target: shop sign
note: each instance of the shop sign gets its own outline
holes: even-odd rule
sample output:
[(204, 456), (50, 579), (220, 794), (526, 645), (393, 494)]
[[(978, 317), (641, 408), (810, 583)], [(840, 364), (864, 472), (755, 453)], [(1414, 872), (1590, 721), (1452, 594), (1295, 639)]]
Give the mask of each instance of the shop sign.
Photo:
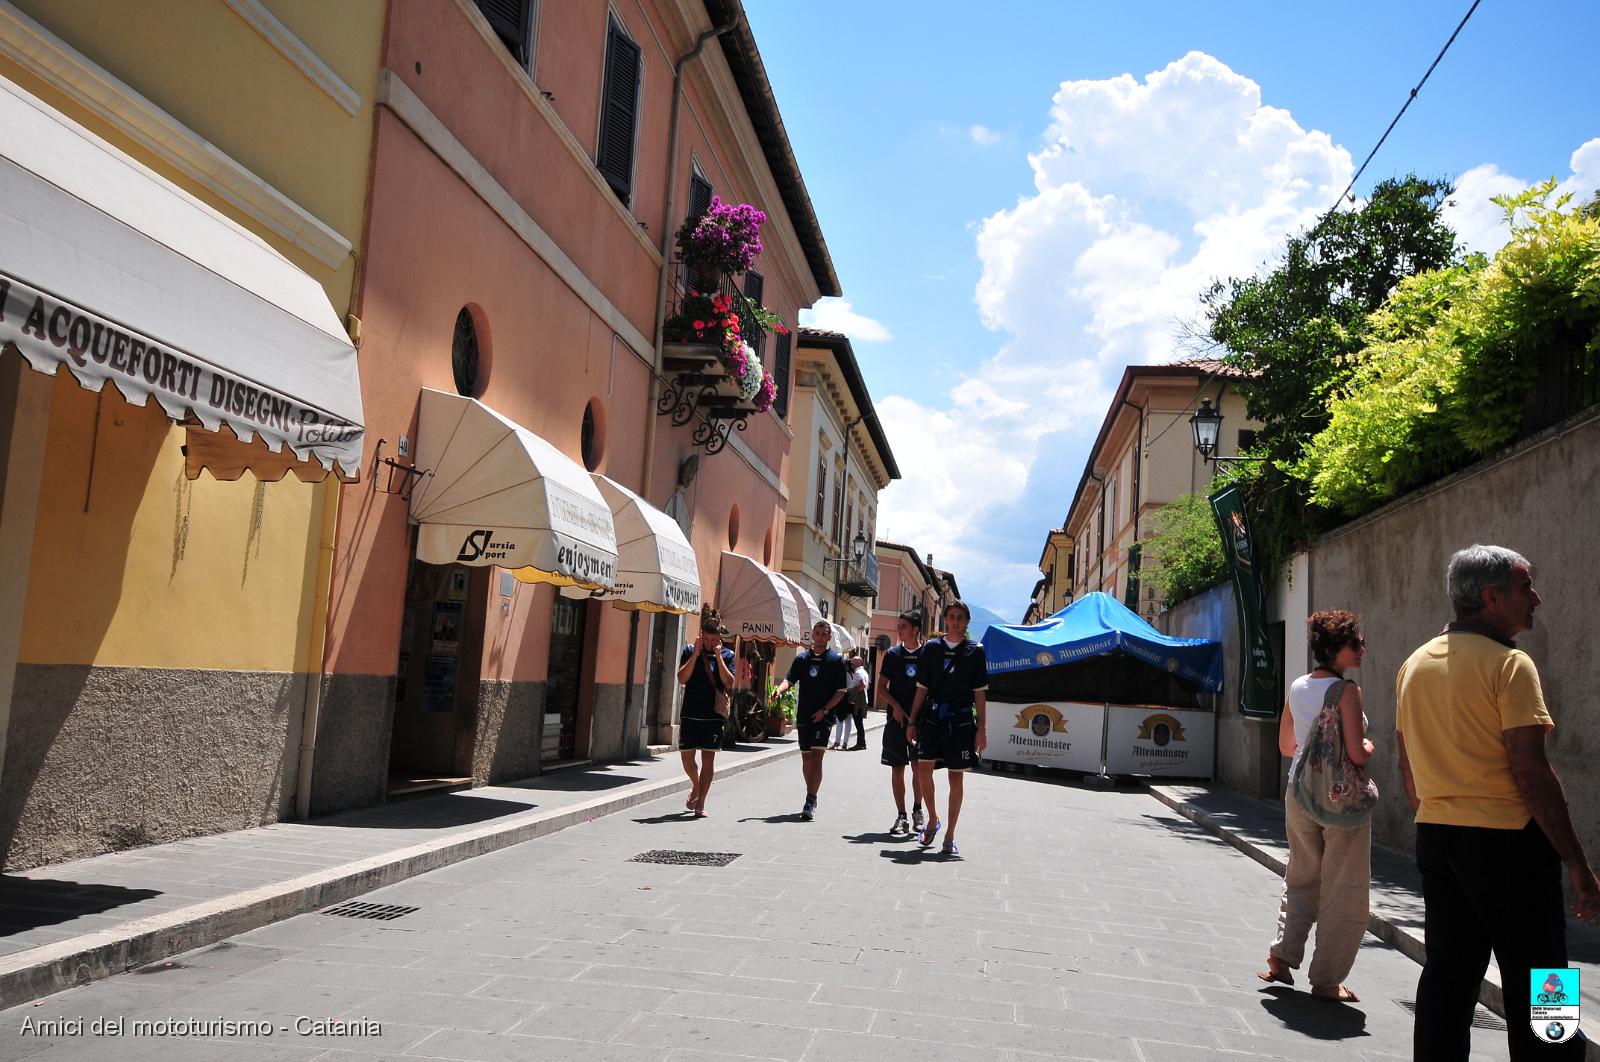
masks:
[(1009, 703), (989, 701), (985, 713), (986, 749), (984, 759), (1095, 773), (1100, 771), (1105, 705), (1070, 702)]
[(1112, 774), (1208, 778), (1212, 775), (1215, 717), (1212, 712), (1159, 707), (1111, 705), (1107, 711), (1106, 772)]
[(1239, 687), (1239, 708), (1243, 715), (1275, 719), (1281, 703), (1276, 656), (1266, 633), (1264, 589), (1241, 492), (1237, 485), (1230, 485), (1212, 494), (1209, 499), (1222, 541), (1224, 554), (1230, 566), (1240, 626), (1241, 672)]
[(85, 387), (95, 392), (111, 381), (131, 404), (142, 406), (153, 396), (169, 417), (179, 421), (191, 414), (211, 431), (225, 424), (244, 442), (259, 434), (274, 452), (287, 444), (299, 459), (317, 459), (326, 468), (337, 462), (349, 471), (360, 467), (363, 426), (312, 407), (257, 380), (248, 380), (182, 350), (175, 349), (15, 279), (0, 274), (0, 346), (13, 342), (36, 370), (53, 375), (63, 363)]

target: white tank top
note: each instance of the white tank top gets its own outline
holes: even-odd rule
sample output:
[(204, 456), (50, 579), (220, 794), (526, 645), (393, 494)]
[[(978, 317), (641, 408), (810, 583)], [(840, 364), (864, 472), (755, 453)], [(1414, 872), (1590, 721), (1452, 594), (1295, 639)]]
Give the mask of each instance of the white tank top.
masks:
[[(1287, 699), (1293, 725), (1296, 749), (1290, 768), (1292, 772), (1300, 756), (1311, 728), (1321, 711), (1330, 685), (1339, 680), (1335, 677), (1318, 677), (1308, 674), (1295, 679), (1290, 687)], [(1367, 726), (1367, 718), (1363, 712), (1363, 728)]]

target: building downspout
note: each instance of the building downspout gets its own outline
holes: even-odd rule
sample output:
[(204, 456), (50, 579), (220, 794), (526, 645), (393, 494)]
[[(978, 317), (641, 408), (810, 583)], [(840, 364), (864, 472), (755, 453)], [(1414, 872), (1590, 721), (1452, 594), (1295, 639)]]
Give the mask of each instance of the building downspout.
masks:
[[(677, 58), (674, 69), (669, 128), (669, 150), (661, 251), (662, 261), (656, 297), (654, 328), (654, 363), (645, 411), (646, 418), (640, 495), (649, 501), (652, 487), (658, 416), (655, 408), (659, 399), (663, 368), (664, 324), (675, 234), (672, 222), (676, 211), (675, 195), (684, 70), (702, 51), (707, 42), (737, 28), (743, 15), (739, 15), (723, 25), (701, 33), (692, 48)], [(632, 660), (630, 656), (629, 690), (632, 683)]]
[(1097, 528), (1096, 542), (1097, 548), (1097, 578), (1094, 590), (1099, 591), (1103, 590), (1104, 563), (1105, 549), (1104, 535), (1105, 525), (1105, 477), (1095, 472), (1091, 469), (1088, 476), (1099, 485)]
[[(1138, 415), (1138, 427), (1133, 454), (1134, 458), (1131, 489), (1132, 493), (1131, 507), (1132, 513), (1133, 544), (1137, 546), (1139, 542), (1140, 522), (1140, 514), (1142, 506), (1141, 486), (1143, 449), (1146, 426), (1144, 408), (1133, 403), (1124, 398), (1122, 404), (1134, 409)], [(1142, 590), (1135, 600), (1134, 611), (1138, 614), (1140, 603), (1138, 599), (1142, 594)]]
[(316, 569), (311, 629), (307, 645), (307, 687), (304, 703), (297, 776), (296, 817), (303, 822), (310, 817), (312, 783), (323, 687), (326, 675), (326, 650), (331, 608), (331, 587), (342, 485), (337, 475), (331, 472), (320, 485), (325, 495)]

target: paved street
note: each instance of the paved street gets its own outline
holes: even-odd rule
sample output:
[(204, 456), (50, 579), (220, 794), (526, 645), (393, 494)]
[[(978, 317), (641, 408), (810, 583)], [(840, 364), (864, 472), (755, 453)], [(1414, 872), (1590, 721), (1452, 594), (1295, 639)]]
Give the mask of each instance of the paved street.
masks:
[[(1254, 977), (1274, 925), (1278, 878), (1137, 790), (1104, 791), (1009, 775), (976, 774), (960, 834), (965, 860), (948, 863), (885, 835), (893, 811), (876, 753), (830, 754), (818, 821), (799, 823), (799, 767), (792, 759), (731, 778), (716, 788), (707, 821), (686, 820), (680, 797), (664, 799), (381, 889), (363, 900), (419, 908), (388, 923), (308, 914), (157, 966), (0, 1013), (0, 1059), (354, 1060), (391, 1057), (709, 1062), (737, 1057), (803, 1060), (1089, 1059), (1190, 1062), (1258, 1057), (1304, 1060), (1409, 1058), (1410, 1017), (1394, 1000), (1413, 996), (1417, 966), (1370, 936), (1349, 984), (1366, 1002), (1350, 1009), (1263, 987)], [(229, 1037), (132, 1035), (134, 1020), (267, 1021), (270, 1029)], [(741, 853), (726, 867), (690, 867), (629, 861), (652, 849)], [(296, 1017), (341, 1018), (360, 1036), (295, 1035)], [(24, 1034), (24, 1023), (83, 1018), (83, 1036)], [(1502, 1033), (1478, 1031), (1476, 1059), (1504, 1059)], [(125, 1018), (120, 1037), (90, 1034), (96, 1016)]]

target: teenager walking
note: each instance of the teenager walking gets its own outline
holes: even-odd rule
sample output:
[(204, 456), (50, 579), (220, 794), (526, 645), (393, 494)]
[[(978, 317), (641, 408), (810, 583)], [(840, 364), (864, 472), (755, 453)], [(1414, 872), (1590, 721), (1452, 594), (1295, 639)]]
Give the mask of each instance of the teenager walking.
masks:
[(845, 663), (838, 653), (829, 648), (833, 630), (827, 622), (819, 620), (811, 630), (812, 646), (797, 653), (785, 678), (773, 692), (780, 697), (792, 687), (798, 687), (797, 732), (806, 796), (800, 816), (803, 821), (812, 821), (818, 804), (818, 796), (823, 776), (823, 757), (828, 747), (830, 715), (845, 696), (847, 680)]
[(960, 855), (955, 839), (957, 825), (964, 798), (964, 773), (972, 768), (985, 747), (987, 669), (983, 646), (965, 637), (970, 621), (970, 608), (959, 599), (947, 605), (943, 615), (945, 636), (925, 645), (919, 656), (916, 694), (906, 735), (913, 746), (914, 769), (918, 772), (930, 820), (918, 838), (923, 847), (931, 846), (942, 825), (937, 813), (933, 775), (934, 768), (944, 766), (949, 780), (948, 817), (942, 854), (953, 858)]
[(911, 762), (911, 748), (906, 739), (906, 729), (916, 694), (923, 621), (917, 612), (900, 613), (895, 624), (898, 644), (884, 654), (876, 686), (877, 703), (885, 708), (888, 718), (883, 729), (881, 763), (891, 768), (891, 789), (898, 814), (889, 832), (891, 837), (909, 837), (914, 829), (919, 835), (924, 827), (922, 791), (919, 775), (913, 770), (911, 779), (913, 800), (912, 819), (908, 824), (906, 809), (906, 769)]
[(718, 711), (719, 696), (724, 707), (734, 684), (734, 652), (723, 646), (723, 637), (728, 633), (715, 610), (708, 606), (702, 610), (697, 638), (680, 655), (677, 680), (685, 688), (681, 712), (680, 753), (683, 767), (691, 783), (686, 809), (697, 818), (706, 818), (705, 803), (714, 775), (714, 763), (725, 725), (725, 711)]

